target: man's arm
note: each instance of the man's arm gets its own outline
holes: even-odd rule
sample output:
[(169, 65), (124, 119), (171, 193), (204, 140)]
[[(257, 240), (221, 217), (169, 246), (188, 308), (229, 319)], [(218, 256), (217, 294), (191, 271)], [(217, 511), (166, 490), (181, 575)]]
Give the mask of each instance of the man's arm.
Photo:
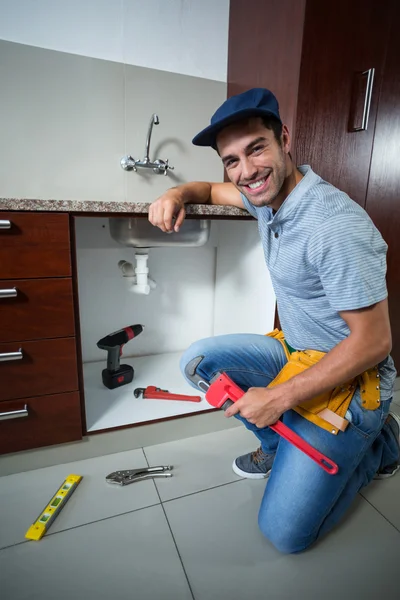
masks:
[(391, 334), (387, 298), (373, 306), (357, 310), (345, 311), (339, 313), (349, 327), (350, 333), (348, 337), (342, 341), (323, 357), (318, 363), (282, 385), (286, 387), (292, 407), (301, 403), (333, 388), (353, 378), (382, 361), (391, 352)]
[(232, 183), (191, 182), (169, 189), (152, 204), (149, 209), (149, 221), (154, 225), (158, 227), (165, 232), (178, 231), (184, 220), (185, 216), (185, 204), (203, 204), (226, 205), (234, 206), (245, 209), (240, 193)]
[(264, 427), (277, 421), (283, 412), (336, 387), (352, 379), (366, 370), (376, 365), (388, 355), (391, 349), (391, 334), (387, 299), (368, 307), (356, 310), (344, 311), (339, 313), (349, 326), (350, 332), (349, 336), (332, 349), (316, 364), (286, 382), (271, 388), (251, 388), (244, 397), (229, 408), (225, 413), (228, 417), (240, 411), (242, 416), (258, 427)]

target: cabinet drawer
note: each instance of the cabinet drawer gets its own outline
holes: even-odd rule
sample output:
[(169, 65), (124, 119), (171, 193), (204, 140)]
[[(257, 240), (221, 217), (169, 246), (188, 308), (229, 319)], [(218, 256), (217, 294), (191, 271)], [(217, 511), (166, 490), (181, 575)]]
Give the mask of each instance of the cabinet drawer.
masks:
[(0, 342), (5, 342), (17, 340), (34, 340), (44, 338), (66, 337), (75, 335), (72, 281), (70, 278), (50, 279), (0, 280)]
[(81, 414), (79, 392), (39, 397), (30, 397), (24, 400), (15, 400), (11, 402), (0, 402), (0, 453), (7, 453), (78, 440), (82, 438)]
[(71, 276), (71, 269), (69, 220), (66, 214), (0, 212), (0, 278), (9, 279)]
[[(9, 400), (56, 393), (78, 390), (77, 364), (75, 338), (62, 338), (58, 339), (23, 342), (4, 343), (0, 344), (0, 400)], [(10, 360), (8, 353), (17, 353), (21, 347), (22, 358), (15, 360)]]

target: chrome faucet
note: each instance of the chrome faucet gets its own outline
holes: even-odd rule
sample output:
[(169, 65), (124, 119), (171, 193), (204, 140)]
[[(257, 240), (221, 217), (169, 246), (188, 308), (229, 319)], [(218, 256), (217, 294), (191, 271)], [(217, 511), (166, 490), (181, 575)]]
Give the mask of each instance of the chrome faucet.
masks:
[(128, 155), (122, 158), (120, 162), (121, 166), (124, 170), (129, 170), (137, 171), (137, 167), (151, 168), (157, 174), (162, 174), (167, 175), (168, 170), (172, 170), (175, 168), (168, 164), (168, 158), (165, 162), (161, 159), (157, 159), (152, 163), (149, 157), (150, 144), (153, 125), (159, 125), (159, 119), (157, 114), (153, 114), (150, 121), (147, 136), (145, 150), (145, 156), (143, 160), (137, 160)]
[[(146, 164), (150, 162), (149, 153), (151, 137), (153, 126), (154, 125), (158, 125), (159, 123), (159, 119), (157, 114), (153, 114), (151, 119), (149, 125), (146, 142), (145, 151), (145, 157), (142, 162)], [(140, 166), (144, 166), (142, 164), (138, 163)]]

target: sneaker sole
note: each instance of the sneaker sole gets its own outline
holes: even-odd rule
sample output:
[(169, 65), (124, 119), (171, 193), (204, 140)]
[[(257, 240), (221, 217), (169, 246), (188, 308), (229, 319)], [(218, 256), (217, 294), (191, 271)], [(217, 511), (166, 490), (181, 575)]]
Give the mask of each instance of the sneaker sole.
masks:
[[(396, 422), (399, 428), (399, 432), (400, 430), (400, 418), (396, 413), (389, 411), (388, 416), (390, 415)], [(399, 446), (400, 444), (400, 434), (398, 440), (399, 442)]]
[(398, 465), (398, 466), (394, 468), (394, 470), (390, 473), (385, 474), (379, 473), (375, 475), (374, 480), (381, 480), (390, 478), (394, 476), (400, 469), (400, 465)]
[(235, 459), (232, 464), (232, 468), (235, 473), (239, 476), (243, 478), (250, 479), (264, 479), (268, 478), (271, 472), (271, 468), (266, 474), (258, 473), (249, 473), (242, 470), (236, 465), (236, 459)]
[[(374, 478), (374, 480), (380, 480), (387, 479), (394, 476), (400, 469), (400, 464), (390, 473), (385, 474), (383, 473), (377, 473)], [(390, 415), (396, 422), (400, 431), (400, 419), (398, 415), (396, 413), (389, 411), (388, 417)], [(400, 434), (398, 439), (399, 447), (400, 445)]]

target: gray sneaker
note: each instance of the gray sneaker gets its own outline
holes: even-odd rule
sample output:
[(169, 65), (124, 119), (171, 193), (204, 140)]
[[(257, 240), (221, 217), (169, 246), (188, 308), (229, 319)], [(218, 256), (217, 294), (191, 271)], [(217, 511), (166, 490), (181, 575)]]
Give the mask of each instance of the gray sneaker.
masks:
[(399, 471), (400, 467), (400, 420), (399, 416), (390, 411), (385, 423), (389, 426), (397, 440), (399, 448), (399, 455), (396, 463), (388, 466), (381, 470), (375, 475), (374, 479), (385, 479), (393, 476)]
[(274, 454), (265, 454), (260, 446), (256, 451), (239, 457), (234, 460), (232, 466), (234, 472), (241, 477), (253, 479), (260, 479), (267, 478), (270, 474), (275, 456)]

